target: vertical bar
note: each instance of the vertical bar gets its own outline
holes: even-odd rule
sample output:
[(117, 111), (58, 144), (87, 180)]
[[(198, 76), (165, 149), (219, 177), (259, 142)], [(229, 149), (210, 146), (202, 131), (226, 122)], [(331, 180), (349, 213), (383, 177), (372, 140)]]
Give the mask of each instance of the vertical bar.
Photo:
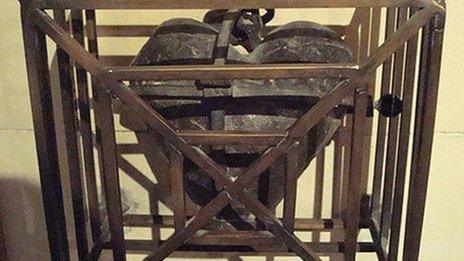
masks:
[(343, 149), (343, 165), (342, 172), (343, 170), (342, 181), (342, 185), (341, 204), (342, 208), (341, 209), (342, 217), (346, 214), (348, 206), (349, 207), (348, 203), (349, 191), (348, 186), (349, 188), (349, 176), (350, 170), (351, 152), (352, 154), (351, 147), (351, 142), (353, 126), (353, 115), (345, 115), (345, 126), (343, 129)]
[[(230, 39), (231, 34), (238, 16), (241, 13), (237, 10), (228, 10), (224, 15), (224, 16), (219, 33), (217, 36), (214, 50), (213, 55), (215, 65), (225, 65), (228, 57), (228, 51)], [(210, 115), (210, 122), (212, 130), (225, 130), (225, 109), (216, 108), (212, 108)], [(224, 153), (224, 146), (211, 146), (215, 153)], [(223, 85), (231, 85), (228, 81), (224, 82), (216, 82), (216, 84)], [(216, 107), (217, 104), (212, 104), (213, 107)], [(220, 103), (224, 104), (225, 100)]]
[(87, 41), (89, 51), (91, 54), (97, 58), (99, 58), (98, 45), (97, 35), (96, 22), (96, 17), (95, 10), (85, 10), (86, 24), (88, 31), (89, 29), (87, 40), (88, 38), (88, 43)]
[(171, 180), (172, 194), (176, 203), (174, 206), (174, 225), (176, 232), (178, 232), (185, 228), (186, 220), (185, 194), (184, 190), (183, 175), (183, 163), (184, 159), (182, 155), (178, 150), (171, 146), (169, 150), (170, 160), (170, 174)]
[[(340, 151), (340, 182), (339, 217), (345, 218), (347, 216), (348, 204), (348, 197), (349, 193), (348, 188), (349, 184), (349, 175), (351, 147), (350, 148), (352, 125), (352, 115), (346, 115), (343, 119), (338, 138), (340, 148), (336, 149)], [(352, 47), (355, 62), (360, 63), (363, 49), (361, 49), (361, 45), (366, 44), (361, 42), (360, 35), (360, 30), (363, 26), (363, 18), (365, 15), (365, 8), (356, 8), (349, 26), (346, 31), (345, 41)], [(331, 240), (337, 242), (343, 240), (345, 236), (339, 231), (331, 233)], [(342, 255), (335, 255), (330, 259), (334, 261), (343, 260)]]
[[(159, 205), (158, 207), (159, 198), (158, 193), (155, 186), (148, 191), (149, 199), (149, 203), (150, 213), (153, 217), (159, 215)], [(160, 228), (158, 225), (154, 224), (153, 226), (152, 224), (151, 230), (152, 240), (154, 244), (154, 247), (158, 245), (160, 243), (161, 237), (160, 232)]]
[[(270, 179), (272, 171), (272, 170), (269, 169), (259, 176), (258, 181), (258, 193), (257, 191), (258, 196), (258, 200), (264, 205), (268, 207), (269, 207), (269, 198), (271, 190), (270, 189)], [(260, 231), (265, 229), (265, 225), (262, 221), (258, 219), (257, 222), (257, 227)]]
[(297, 161), (297, 154), (293, 145), (288, 151), (286, 155), (286, 164), (284, 201), (283, 218), (283, 226), (289, 233), (293, 234), (294, 230), (295, 216), (296, 204), (297, 186), (298, 176), (296, 163)]
[[(82, 141), (82, 151), (84, 162), (85, 178), (87, 190), (87, 202), (89, 210), (90, 224), (93, 242), (97, 242), (101, 233), (101, 223), (98, 200), (98, 195), (96, 178), (92, 136), (93, 138), (90, 110), (89, 93), (88, 78), (86, 70), (77, 64), (75, 70), (77, 82), (78, 104), (80, 120), (79, 128)], [(83, 15), (82, 10), (72, 10), (72, 29), (74, 38), (83, 46), (85, 46), (84, 42), (83, 27)]]
[[(376, 155), (374, 169), (373, 189), (372, 198), (372, 217), (376, 226), (380, 226), (380, 217), (382, 185), (383, 171), (385, 156), (385, 151), (387, 128), (387, 118), (379, 114), (378, 123), (378, 127), (376, 145)], [(391, 83), (392, 62), (393, 62), (391, 57), (385, 61), (383, 65), (381, 88), (381, 95), (388, 94)], [(387, 14), (385, 38), (386, 40), (395, 32), (396, 8), (387, 8)]]
[(94, 101), (97, 143), (101, 165), (102, 185), (105, 195), (109, 227), (111, 234), (111, 245), (114, 260), (120, 261), (125, 259), (124, 233), (123, 228), (123, 216), (120, 190), (119, 175), (117, 157), (116, 139), (115, 134), (111, 98), (107, 93), (102, 93), (99, 88), (94, 88)]
[(419, 254), (424, 214), (425, 210), (425, 203), (430, 166), (433, 141), (437, 103), (441, 61), (443, 44), (443, 32), (445, 21), (445, 14), (437, 14), (423, 30), (422, 48), (420, 66), (418, 95), (417, 99), (415, 128), (414, 129), (413, 154), (411, 164), (411, 172), (408, 202), (403, 260), (413, 261), (418, 260)]
[[(399, 131), (399, 116), (389, 119), (387, 145), (387, 151), (385, 167), (384, 188), (382, 202), (382, 208), (380, 233), (382, 246), (385, 250), (388, 243), (391, 220), (392, 199), (394, 180), (396, 175), (395, 171)], [(394, 57), (393, 81), (392, 84), (390, 94), (397, 96), (400, 96), (402, 91), (403, 75), (405, 52), (404, 45), (396, 51)], [(396, 29), (400, 28), (407, 21), (408, 9), (406, 8), (397, 8), (397, 22)]]
[(274, 261), (275, 260), (274, 256), (272, 256), (268, 255), (267, 257), (266, 255), (266, 261)]
[(360, 11), (360, 26), (359, 31), (360, 29), (359, 36), (360, 37), (359, 44), (359, 61), (361, 64), (366, 61), (369, 55), (370, 37), (370, 32), (371, 26), (370, 28), (371, 18), (371, 8), (361, 8)]
[(342, 146), (340, 143), (340, 138), (341, 126), (334, 135), (334, 161), (333, 163), (334, 167), (333, 171), (332, 190), (332, 203), (331, 212), (332, 218), (340, 218), (340, 207), (341, 185), (341, 173), (342, 163), (341, 165), (342, 159)]
[(356, 8), (352, 18), (349, 25), (347, 27), (345, 33), (345, 42), (351, 46), (353, 54), (354, 59), (355, 63), (360, 61), (360, 54), (359, 56), (360, 48), (360, 44), (359, 29), (361, 25), (361, 20), (363, 13), (363, 8)]
[[(316, 162), (315, 188), (314, 197), (314, 210), (313, 217), (316, 218), (321, 218), (322, 214), (323, 195), (324, 183), (325, 156), (325, 149), (323, 149), (317, 157)], [(320, 232), (316, 231), (312, 233), (312, 241), (315, 242), (319, 242), (320, 240)]]
[[(107, 93), (103, 93), (100, 88), (95, 88), (99, 83), (96, 79), (92, 79), (93, 96), (97, 143), (97, 147), (100, 161), (100, 170), (102, 178), (102, 184), (105, 194), (109, 225), (111, 236), (111, 246), (113, 253), (113, 259), (117, 261), (126, 260), (126, 252), (124, 243), (123, 216), (121, 201), (117, 156), (116, 140), (114, 128), (114, 120), (113, 116), (111, 98)], [(91, 29), (91, 35), (88, 39), (89, 50), (94, 56), (98, 58), (98, 45), (96, 33), (96, 21), (95, 10), (86, 10), (86, 15), (87, 23)]]
[[(369, 23), (363, 26), (362, 30), (362, 42), (368, 42), (369, 46), (366, 47), (366, 51), (364, 53), (365, 57), (362, 58), (366, 59), (371, 54), (375, 52), (379, 45), (380, 24), (381, 14), (381, 8), (370, 8), (369, 10), (370, 16), (365, 19), (369, 19)], [(370, 169), (372, 139), (373, 125), (373, 118), (368, 118), (366, 128), (367, 132), (366, 133), (365, 152), (367, 156), (364, 162), (363, 173), (364, 179), (362, 185), (362, 189), (364, 194), (368, 194), (369, 171)], [(376, 87), (376, 82), (377, 76), (376, 71), (374, 71), (368, 84), (368, 90), (367, 90), (372, 97), (375, 97)]]
[(363, 170), (364, 153), (365, 132), (365, 128), (368, 103), (368, 94), (366, 91), (358, 89), (355, 94), (355, 111), (353, 119), (353, 127), (351, 145), (352, 156), (350, 158), (350, 165), (348, 193), (347, 212), (344, 216), (345, 224), (345, 247), (344, 256), (346, 261), (354, 261), (355, 259), (357, 247), (357, 239), (359, 231), (361, 198), (361, 185)]
[[(398, 256), (398, 252), (403, 205), (406, 170), (408, 158), (404, 155), (409, 155), (409, 141), (411, 125), (412, 107), (414, 89), (417, 51), (418, 35), (408, 41), (406, 53), (405, 74), (402, 101), (403, 99), (403, 111), (401, 117), (399, 144), (397, 159), (396, 175), (393, 199), (393, 205), (388, 255), (388, 259), (392, 261), (397, 260)], [(410, 16), (414, 15), (415, 9), (411, 8)]]
[[(346, 115), (342, 121), (342, 123), (338, 131), (336, 132), (334, 140), (334, 173), (332, 187), (332, 218), (341, 218), (346, 214), (347, 204), (346, 200), (347, 196), (347, 184), (348, 180), (347, 176), (349, 163), (350, 149), (347, 145), (350, 141), (351, 123), (351, 115)], [(356, 62), (359, 62), (361, 58), (361, 45), (359, 31), (366, 8), (356, 8), (351, 21), (345, 32), (345, 42), (351, 46), (353, 51), (353, 55)], [(337, 242), (342, 241), (344, 238), (343, 232), (337, 231), (331, 232), (331, 242)], [(340, 254), (334, 254), (329, 259), (335, 261), (344, 259)]]
[[(88, 248), (86, 228), (86, 217), (84, 203), (83, 186), (80, 166), (77, 131), (77, 117), (75, 109), (75, 91), (73, 83), (72, 73), (69, 55), (63, 50), (57, 46), (57, 59), (58, 63), (60, 88), (57, 90), (61, 98), (61, 108), (63, 115), (63, 133), (66, 151), (63, 156), (66, 162), (68, 174), (70, 178), (72, 205), (74, 217), (74, 222), (78, 255), (80, 259), (86, 259), (88, 252)], [(64, 10), (54, 10), (53, 12), (56, 22), (67, 31), (69, 31), (69, 27), (66, 21)]]
[[(369, 56), (370, 43), (371, 17), (371, 8), (362, 8), (361, 11), (362, 13), (360, 17), (360, 41), (359, 45), (360, 49), (359, 54), (359, 59), (360, 63), (365, 62)], [(369, 153), (370, 151), (371, 138), (372, 126), (372, 118), (366, 118), (366, 129), (364, 147), (364, 153)], [(368, 169), (370, 158), (366, 157), (363, 163), (363, 172), (361, 184), (361, 190), (363, 195), (367, 193), (368, 173)], [(370, 94), (374, 93), (373, 92), (374, 86), (368, 83), (366, 91)]]
[[(340, 207), (339, 211), (341, 216), (346, 215), (347, 203), (347, 186), (348, 180), (347, 176), (349, 171), (350, 146), (348, 145), (351, 138), (351, 127), (352, 119), (351, 115), (346, 115), (343, 120), (338, 138), (339, 138), (340, 151), (342, 156), (341, 158), (340, 167), (341, 171), (340, 184), (341, 191), (340, 192)], [(360, 32), (365, 14), (365, 8), (356, 8), (351, 21), (346, 31), (345, 41), (352, 47), (355, 62), (360, 63), (361, 57), (361, 45)], [(342, 235), (337, 232), (332, 234), (334, 241), (342, 240)], [(338, 260), (340, 258), (334, 258), (334, 260)]]
[(27, 6), (22, 2), (21, 11), (21, 17), (29, 87), (37, 155), (39, 166), (41, 189), (42, 187), (42, 199), (44, 203), (45, 220), (47, 227), (48, 239), (51, 257), (52, 260), (70, 260), (63, 201), (62, 188), (60, 176), (53, 107), (48, 65), (47, 48), (45, 35), (32, 25), (27, 14)]
[(232, 256), (226, 259), (229, 261), (243, 261), (243, 259), (238, 255), (234, 255)]
[[(334, 136), (334, 163), (332, 186), (332, 197), (331, 218), (341, 218), (341, 200), (342, 178), (342, 169), (343, 151), (343, 147), (341, 143), (341, 131), (343, 131), (343, 126), (340, 126)], [(339, 242), (343, 240), (343, 232), (333, 231), (330, 236), (330, 242)], [(341, 254), (335, 254), (329, 257), (331, 261), (338, 260), (342, 259)]]

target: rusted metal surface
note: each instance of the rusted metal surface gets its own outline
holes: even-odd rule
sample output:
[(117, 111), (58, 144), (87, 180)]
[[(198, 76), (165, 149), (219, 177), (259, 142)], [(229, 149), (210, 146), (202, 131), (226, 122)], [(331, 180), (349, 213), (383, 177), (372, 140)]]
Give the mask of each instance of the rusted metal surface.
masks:
[[(57, 260), (69, 259), (61, 200), (57, 156), (51, 104), (47, 104), (48, 73), (43, 33), (47, 35), (76, 63), (76, 83), (71, 70), (61, 70), (63, 94), (75, 87), (79, 98), (84, 102), (75, 113), (71, 94), (64, 96), (65, 123), (80, 123), (81, 144), (75, 147), (76, 125), (65, 125), (67, 153), (84, 161), (75, 163), (71, 157), (69, 171), (73, 177), (73, 206), (77, 217), (76, 228), (82, 227), (82, 200), (79, 167), (84, 167), (94, 247), (86, 250), (85, 234), (77, 233), (80, 257), (96, 259), (104, 248), (112, 248), (114, 260), (125, 260), (127, 253), (148, 253), (148, 260), (161, 260), (168, 256), (195, 257), (225, 257), (231, 260), (240, 260), (240, 256), (261, 254), (272, 260), (273, 256), (295, 254), (306, 260), (319, 260), (320, 255), (328, 255), (333, 260), (354, 260), (356, 252), (376, 252), (380, 261), (397, 259), (406, 173), (408, 140), (415, 79), (416, 41), (419, 30), (424, 26), (415, 122), (414, 145), (407, 214), (404, 256), (407, 260), (418, 260), (420, 234), (425, 202), (439, 73), (442, 37), (444, 5), (441, 1), (423, 0), (374, 1), (370, 0), (270, 1), (176, 1), (172, 2), (136, 0), (98, 1), (46, 0), (35, 2), (22, 1), (25, 43), (32, 100), (37, 105), (34, 114), (38, 148), (42, 182), (47, 185), (42, 193), (54, 208), (45, 207), (52, 257)], [(94, 9), (122, 9), (212, 8), (203, 22), (176, 18), (160, 25), (97, 27)], [(371, 213), (368, 204), (361, 205), (361, 194), (366, 199), (371, 122), (368, 118), (371, 98), (376, 92), (374, 71), (383, 63), (384, 67), (382, 94), (400, 95), (405, 105), (397, 118), (387, 120), (380, 115)], [(318, 154), (314, 219), (295, 219), (297, 180), (308, 163), (335, 137), (334, 182), (325, 182), (324, 159), (328, 154)], [(350, 25), (323, 26), (307, 22), (296, 22), (281, 26), (267, 26), (275, 8), (357, 7)], [(97, 145), (112, 242), (106, 243), (99, 236), (100, 217), (95, 211), (97, 197), (91, 155), (93, 144), (87, 87), (91, 87), (93, 94)], [(151, 216), (130, 215), (123, 217), (118, 167), (149, 192)], [(97, 37), (150, 36), (150, 40), (138, 56), (98, 58)], [(122, 117), (122, 124), (136, 132), (137, 144), (117, 145), (114, 134), (113, 107)], [(143, 154), (156, 174), (157, 185), (123, 158), (122, 154)], [(153, 241), (125, 240), (123, 226), (151, 227)], [(63, 15), (58, 22), (39, 9), (72, 9), (74, 39), (63, 23)], [(313, 235), (313, 242), (303, 242), (293, 233), (299, 231), (326, 231), (332, 234), (332, 243), (321, 243), (317, 233)], [(321, 219), (324, 186), (332, 183), (332, 219)], [(377, 48), (380, 7), (388, 7), (386, 41)], [(370, 228), (373, 243), (356, 243), (360, 228)], [(174, 216), (163, 217), (158, 215), (157, 200), (174, 210)], [(160, 238), (160, 227), (173, 227), (177, 231), (165, 241)], [(275, 206), (284, 199), (284, 219), (275, 217)], [(92, 86), (86, 86), (86, 72), (92, 74)], [(86, 8), (86, 24), (84, 33), (81, 14)], [(118, 67), (106, 63), (107, 59), (124, 64)], [(267, 8), (268, 14), (261, 16), (257, 8)], [(249, 55), (235, 49), (239, 44)], [(62, 58), (61, 66), (68, 68), (68, 62)], [(88, 41), (88, 52), (83, 44), (85, 37)], [(77, 157), (81, 145), (83, 157)], [(386, 145), (387, 125), (389, 141)]]

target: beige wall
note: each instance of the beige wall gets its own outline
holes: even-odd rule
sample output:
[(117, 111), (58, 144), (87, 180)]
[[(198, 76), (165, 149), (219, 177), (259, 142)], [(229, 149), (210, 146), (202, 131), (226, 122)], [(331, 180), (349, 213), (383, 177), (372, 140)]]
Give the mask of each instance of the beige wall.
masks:
[[(48, 253), (35, 150), (21, 36), (19, 14), (19, 4), (14, 0), (3, 0), (0, 10), (0, 99), (0, 215), (7, 248), (11, 260), (48, 260)], [(457, 0), (449, 0), (449, 16), (446, 35), (445, 50), (439, 106), (431, 176), (422, 246), (421, 260), (464, 260), (464, 211), (463, 207), (464, 197), (464, 118), (461, 110), (464, 98), (464, 89), (462, 85), (464, 50), (463, 46), (464, 38), (464, 5)], [(128, 40), (112, 46), (106, 41), (102, 41), (102, 48), (109, 53), (122, 51), (135, 54), (144, 40)], [(133, 23), (141, 17), (134, 12), (125, 13), (129, 16), (122, 23), (120, 16), (106, 12), (101, 15), (101, 24)], [(312, 12), (308, 19), (315, 17), (317, 21), (328, 23), (334, 22), (341, 17), (347, 23), (346, 11), (336, 15), (326, 15), (320, 12)], [(146, 14), (142, 16), (143, 23), (157, 23), (172, 13), (162, 11), (161, 15)], [(278, 14), (283, 21), (287, 18), (304, 17), (302, 12), (292, 11)], [(132, 138), (129, 133), (120, 132), (117, 137), (127, 140)], [(128, 188), (136, 188), (127, 180), (123, 180)], [(373, 260), (371, 256), (363, 255), (361, 260)], [(147, 207), (141, 202), (141, 209)], [(200, 16), (199, 12), (192, 15)], [(138, 234), (137, 230), (130, 233)]]

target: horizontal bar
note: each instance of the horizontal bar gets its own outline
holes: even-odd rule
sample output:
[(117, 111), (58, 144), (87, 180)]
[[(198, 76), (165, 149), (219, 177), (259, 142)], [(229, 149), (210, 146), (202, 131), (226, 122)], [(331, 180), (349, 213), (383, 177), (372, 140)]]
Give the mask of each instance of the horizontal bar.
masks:
[(358, 74), (358, 66), (354, 64), (277, 64), (255, 65), (248, 64), (246, 65), (182, 65), (160, 66), (138, 66), (116, 67), (107, 68), (112, 75), (113, 80), (119, 81), (124, 80), (196, 80), (200, 79), (205, 80), (221, 80), (244, 79), (289, 79), (318, 77), (323, 78), (327, 77), (342, 78), (350, 78)]
[(157, 85), (143, 84), (142, 90), (140, 90), (138, 85), (133, 88), (135, 92), (142, 96), (157, 97), (161, 97), (167, 99), (180, 99), (184, 98), (189, 99), (196, 99), (199, 103), (198, 99), (207, 98), (219, 98), (230, 97), (239, 98), (262, 97), (274, 97), (274, 98), (283, 96), (286, 97), (305, 97), (309, 99), (317, 99), (321, 97), (317, 93), (315, 94), (311, 86), (301, 86), (295, 87), (291, 86), (281, 86), (277, 87), (264, 85), (258, 85), (244, 86), (237, 84), (229, 88), (205, 88), (201, 89), (197, 87), (192, 82), (191, 86), (175, 86), (167, 84), (163, 85)]
[[(174, 221), (173, 216), (158, 216), (134, 214), (129, 214), (124, 216), (124, 225), (128, 227), (152, 227), (154, 224), (163, 228), (174, 228)], [(325, 231), (340, 230), (344, 229), (343, 221), (340, 219), (313, 219), (295, 218), (295, 231)], [(251, 220), (246, 220), (251, 224), (256, 223), (255, 219)]]
[(203, 245), (223, 245), (240, 246), (263, 245), (278, 245), (282, 244), (276, 237), (269, 232), (265, 231), (246, 231), (226, 232), (219, 231), (215, 232), (207, 232), (206, 234), (199, 236), (195, 236), (188, 240), (186, 244)]
[(179, 136), (185, 140), (192, 145), (264, 145), (275, 145), (279, 143), (283, 138), (287, 137), (287, 133), (268, 133), (250, 132), (228, 131), (178, 131)]
[(136, 56), (132, 55), (102, 55), (100, 56), (99, 57), (99, 61), (103, 64), (107, 65), (108, 66), (119, 66), (117, 67), (129, 66)]
[(55, 8), (74, 9), (243, 9), (266, 8), (328, 8), (333, 7), (344, 8), (367, 7), (404, 7), (421, 6), (427, 1), (421, 0), (256, 0), (252, 1), (246, 0), (235, 0), (231, 1), (215, 0), (197, 0), (193, 1), (187, 0), (94, 0), (39, 0), (37, 5), (39, 9), (51, 9)]
[[(345, 36), (346, 34), (346, 29), (350, 26), (348, 25), (341, 25), (327, 24), (322, 25), (336, 32), (338, 36)], [(264, 37), (274, 30), (284, 25), (267, 25), (261, 29), (261, 33), (262, 37)]]
[(299, 87), (289, 85), (285, 86), (279, 86), (279, 87), (263, 85), (264, 86), (247, 86), (237, 85), (230, 88), (232, 89), (231, 96), (235, 98), (254, 97), (278, 97), (282, 96), (287, 97), (305, 97), (309, 99), (316, 99), (320, 98), (314, 91), (311, 86), (297, 86)]
[[(170, 257), (199, 258), (226, 258), (238, 254), (241, 256), (295, 256), (295, 253), (277, 248), (269, 248), (269, 250), (258, 252), (254, 251), (247, 247), (233, 246), (228, 246), (228, 249), (214, 250), (216, 246), (200, 245), (190, 245), (182, 245), (177, 251), (170, 255)], [(320, 243), (304, 243), (307, 245), (317, 253), (320, 255), (326, 255), (334, 253), (339, 253), (343, 252), (344, 246), (342, 242), (322, 242)], [(135, 254), (144, 254), (152, 250), (155, 245), (153, 241), (147, 240), (125, 240), (125, 243), (128, 253)], [(367, 253), (370, 252), (375, 252), (375, 244), (362, 242), (357, 245), (357, 252)]]
[[(98, 25), (97, 28), (97, 36), (100, 37), (148, 37), (152, 36), (153, 32), (157, 27), (157, 25)], [(324, 26), (333, 30), (340, 35), (344, 35), (345, 31), (346, 25), (324, 25)], [(262, 33), (265, 35), (278, 27), (279, 26), (267, 26), (263, 28)], [(91, 36), (91, 29), (87, 28), (86, 27), (85, 32), (86, 36)]]
[[(97, 28), (97, 36), (100, 37), (150, 37), (153, 33), (157, 26), (149, 25), (98, 25)], [(86, 33), (89, 33), (88, 29), (86, 29)]]

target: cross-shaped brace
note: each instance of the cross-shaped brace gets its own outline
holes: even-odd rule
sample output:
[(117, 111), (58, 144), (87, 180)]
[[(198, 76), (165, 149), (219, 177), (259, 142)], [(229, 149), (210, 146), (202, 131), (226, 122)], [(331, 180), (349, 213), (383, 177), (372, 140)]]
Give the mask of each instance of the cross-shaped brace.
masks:
[(351, 93), (353, 89), (353, 83), (348, 80), (345, 80), (340, 83), (323, 99), (313, 107), (310, 111), (297, 121), (288, 134), (277, 146), (268, 150), (255, 162), (244, 171), (235, 182), (227, 175), (226, 171), (202, 151), (188, 144), (176, 135), (165, 136), (186, 156), (196, 163), (222, 187), (222, 190), (216, 198), (211, 201), (204, 207), (199, 212), (184, 229), (177, 232), (146, 258), (149, 260), (161, 260), (166, 257), (192, 236), (222, 209), (234, 199), (242, 204), (265, 224), (266, 228), (278, 238), (287, 244), (289, 248), (305, 260), (319, 260), (312, 250), (289, 231), (284, 228), (279, 220), (260, 202), (244, 190), (249, 184), (255, 180), (280, 157), (287, 152), (296, 141), (304, 135), (328, 113), (333, 108), (345, 97)]

